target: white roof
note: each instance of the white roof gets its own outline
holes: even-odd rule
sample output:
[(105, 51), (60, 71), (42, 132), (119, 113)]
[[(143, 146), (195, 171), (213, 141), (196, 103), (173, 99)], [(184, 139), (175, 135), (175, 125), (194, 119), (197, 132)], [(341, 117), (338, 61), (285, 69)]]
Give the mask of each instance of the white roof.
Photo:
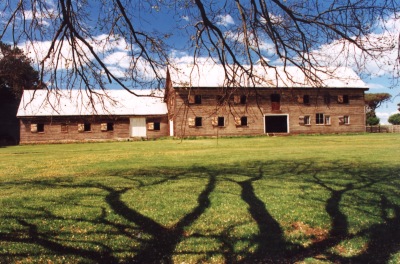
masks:
[(18, 111), (17, 117), (32, 116), (75, 116), (98, 115), (127, 115), (132, 116), (155, 115), (163, 115), (167, 114), (167, 107), (163, 100), (164, 93), (159, 91), (150, 96), (151, 91), (147, 90), (139, 90), (131, 91), (137, 94), (146, 96), (137, 96), (125, 90), (118, 90), (96, 91), (89, 96), (89, 92), (82, 90), (26, 90), (23, 94)]
[[(354, 71), (350, 68), (343, 67), (333, 68), (319, 68), (316, 70), (312, 70), (317, 81), (312, 81), (306, 77), (304, 73), (300, 68), (292, 66), (282, 67), (284, 66), (278, 66), (274, 68), (269, 67), (265, 67), (259, 64), (253, 66), (252, 74), (255, 76), (251, 82), (249, 75), (239, 68), (234, 70), (226, 67), (228, 75), (234, 82), (228, 83), (225, 77), (225, 71), (223, 65), (211, 64), (205, 64), (197, 65), (179, 64), (169, 69), (173, 87), (239, 87), (292, 88), (310, 88), (314, 87), (331, 88), (360, 88), (367, 89), (366, 85)], [(249, 71), (250, 66), (243, 66)]]

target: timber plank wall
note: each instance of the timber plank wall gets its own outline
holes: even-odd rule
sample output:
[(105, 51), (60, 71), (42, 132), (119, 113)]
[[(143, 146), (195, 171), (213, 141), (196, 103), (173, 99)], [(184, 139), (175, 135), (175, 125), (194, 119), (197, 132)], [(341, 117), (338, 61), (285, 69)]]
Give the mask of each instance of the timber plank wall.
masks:
[[(109, 118), (95, 116), (91, 117), (45, 117), (23, 118), (20, 119), (20, 144), (33, 143), (47, 143), (64, 142), (87, 141), (108, 141), (115, 140), (130, 139), (130, 122), (129, 117), (121, 117)], [(160, 130), (147, 130), (147, 134), (146, 138), (157, 138), (167, 136), (169, 131), (167, 117), (146, 117), (146, 123), (155, 122), (155, 121), (160, 122)], [(86, 132), (85, 129), (84, 124), (90, 124), (90, 128)], [(113, 124), (107, 129), (107, 124)], [(36, 125), (43, 126), (38, 128)]]
[[(365, 116), (364, 89), (341, 89), (337, 88), (327, 89), (318, 89), (314, 88), (306, 89), (254, 89), (238, 90), (227, 98), (221, 103), (218, 102), (224, 95), (219, 88), (200, 88), (184, 89), (175, 89), (174, 101), (173, 114), (175, 135), (180, 137), (199, 136), (220, 136), (243, 135), (260, 135), (265, 133), (265, 115), (286, 115), (288, 119), (288, 134), (294, 134), (307, 133), (311, 134), (322, 133), (353, 133), (365, 131)], [(280, 94), (280, 110), (273, 110), (271, 99), (271, 94)], [(330, 124), (316, 124), (316, 113), (321, 113), (325, 116), (330, 116)], [(247, 117), (247, 125), (243, 126), (237, 124), (234, 117)], [(188, 98), (193, 95), (201, 95), (201, 104), (190, 102)], [(245, 104), (237, 103), (233, 98), (244, 94), (247, 98)], [(202, 118), (202, 126), (194, 126), (189, 122), (198, 117)], [(224, 117), (224, 126), (215, 125), (215, 117)], [(310, 124), (304, 124), (304, 116), (310, 116)], [(342, 120), (344, 116), (350, 118), (346, 124)], [(341, 102), (343, 96), (347, 97), (348, 103)], [(304, 95), (308, 96), (308, 104), (303, 101)]]

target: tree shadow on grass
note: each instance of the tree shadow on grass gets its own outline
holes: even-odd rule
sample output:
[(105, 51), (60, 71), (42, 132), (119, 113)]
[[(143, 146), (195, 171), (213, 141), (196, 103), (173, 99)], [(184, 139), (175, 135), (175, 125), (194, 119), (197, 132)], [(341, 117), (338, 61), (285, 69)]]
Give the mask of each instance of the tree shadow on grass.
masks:
[(184, 228), (190, 225), (199, 218), (210, 205), (209, 195), (215, 188), (216, 179), (214, 175), (210, 175), (208, 182), (204, 190), (199, 194), (196, 207), (182, 218), (178, 222), (173, 228), (169, 228), (165, 227), (153, 220), (143, 215), (129, 207), (121, 200), (121, 195), (130, 189), (127, 188), (117, 191), (106, 186), (99, 186), (100, 188), (105, 190), (109, 193), (105, 199), (106, 201), (114, 211), (117, 214), (129, 221), (134, 223), (139, 226), (143, 231), (152, 236), (151, 240), (147, 242), (139, 249), (139, 253), (127, 262), (148, 263), (172, 263), (172, 258), (174, 250), (183, 237), (184, 233)]
[[(162, 175), (151, 181), (141, 179), (133, 172), (131, 177), (126, 171), (114, 177), (125, 181), (123, 186), (109, 184), (93, 181), (82, 183), (75, 183), (69, 179), (65, 182), (48, 180), (36, 183), (41, 189), (52, 188), (65, 188), (86, 190), (91, 189), (101, 191), (101, 197), (112, 213), (125, 220), (125, 222), (116, 222), (106, 217), (111, 214), (103, 205), (99, 205), (100, 213), (94, 220), (83, 216), (73, 219), (78, 223), (86, 223), (93, 226), (102, 226), (113, 228), (116, 235), (125, 237), (129, 241), (139, 243), (138, 247), (127, 246), (131, 252), (132, 257), (118, 257), (118, 250), (100, 240), (78, 241), (71, 234), (68, 239), (58, 239), (58, 233), (46, 233), (40, 230), (40, 218), (52, 222), (63, 221), (67, 224), (65, 218), (56, 215), (51, 212), (52, 208), (36, 208), (40, 213), (29, 215), (16, 215), (2, 216), (15, 220), (23, 228), (17, 232), (0, 232), (0, 244), (16, 243), (37, 245), (53, 253), (67, 257), (76, 256), (78, 260), (93, 263), (173, 263), (177, 246), (184, 240), (188, 238), (185, 230), (200, 220), (207, 210), (213, 207), (211, 196), (219, 183), (232, 183), (241, 189), (237, 194), (247, 207), (248, 214), (259, 230), (246, 239), (249, 244), (255, 246), (255, 250), (238, 252), (235, 246), (239, 241), (232, 240), (231, 233), (237, 226), (225, 226), (220, 234), (190, 234), (190, 238), (204, 238), (216, 240), (221, 244), (218, 250), (201, 252), (204, 256), (196, 261), (208, 262), (216, 255), (223, 256), (225, 262), (248, 263), (293, 263), (324, 255), (324, 261), (344, 263), (386, 263), (400, 248), (400, 215), (399, 196), (374, 186), (380, 184), (386, 186), (398, 181), (399, 167), (380, 169), (375, 168), (353, 169), (350, 164), (335, 163), (328, 166), (317, 165), (309, 162), (274, 161), (269, 163), (258, 162), (241, 165), (234, 164), (211, 167), (193, 167), (189, 169), (176, 169), (168, 175)], [(328, 195), (326, 199), (317, 201), (325, 204), (325, 212), (330, 220), (330, 228), (325, 236), (306, 245), (288, 240), (285, 233), (285, 226), (291, 223), (282, 223), (269, 209), (270, 204), (268, 198), (274, 195), (271, 189), (265, 188), (262, 196), (257, 186), (258, 182), (280, 181), (282, 185), (294, 182), (321, 189)], [(141, 188), (156, 186), (162, 187), (172, 181), (185, 181), (189, 176), (206, 180), (204, 187), (197, 195), (196, 204), (170, 227), (164, 225), (130, 206), (122, 197), (126, 194)], [(343, 208), (345, 204), (343, 198), (358, 192), (362, 195), (369, 192), (379, 196), (380, 221), (355, 233), (350, 231), (348, 216)], [(346, 256), (334, 250), (340, 243), (357, 237), (368, 237), (368, 243), (363, 251), (351, 256)], [(0, 261), (14, 261), (34, 256), (37, 252), (16, 254), (8, 253), (0, 253)], [(130, 228), (146, 234), (147, 238), (143, 239), (129, 231)], [(74, 207), (76, 202), (65, 200), (62, 202)], [(195, 255), (200, 253), (186, 250), (185, 255)], [(345, 175), (342, 181), (336, 181), (331, 177), (341, 177)], [(89, 244), (85, 249), (79, 243)], [(81, 197), (75, 197), (78, 202)], [(372, 202), (367, 199), (364, 203)], [(100, 249), (94, 250), (95, 245)], [(83, 195), (94, 195), (90, 193)]]

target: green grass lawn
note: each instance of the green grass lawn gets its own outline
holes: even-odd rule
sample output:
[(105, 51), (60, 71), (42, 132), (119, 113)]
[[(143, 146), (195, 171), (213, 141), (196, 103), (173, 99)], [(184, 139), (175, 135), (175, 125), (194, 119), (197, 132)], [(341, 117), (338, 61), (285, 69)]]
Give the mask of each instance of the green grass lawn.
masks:
[(400, 134), (366, 134), (362, 135), (339, 135), (205, 139), (180, 141), (169, 139), (153, 141), (48, 145), (29, 145), (0, 148), (0, 263), (209, 263), (400, 263)]

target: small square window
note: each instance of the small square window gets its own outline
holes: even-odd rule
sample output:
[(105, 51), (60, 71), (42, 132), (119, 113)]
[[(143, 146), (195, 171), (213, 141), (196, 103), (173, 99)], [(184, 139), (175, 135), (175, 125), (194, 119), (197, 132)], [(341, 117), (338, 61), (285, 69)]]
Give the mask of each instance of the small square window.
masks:
[(217, 103), (218, 105), (222, 105), (224, 102), (224, 96), (220, 95), (216, 95), (218, 96), (216, 97)]
[(247, 116), (243, 116), (240, 118), (240, 122), (241, 126), (247, 126), (248, 124)]
[(160, 122), (154, 122), (154, 130), (159, 131), (160, 129)]
[(329, 105), (330, 103), (330, 95), (329, 94), (325, 94), (324, 97), (324, 104)]
[(200, 95), (195, 95), (194, 99), (194, 103), (197, 104), (201, 104), (202, 102), (202, 96)]
[(114, 129), (114, 123), (101, 123), (101, 131), (105, 132), (109, 131), (113, 131)]
[(188, 97), (188, 103), (191, 104), (201, 104), (202, 102), (202, 96), (200, 95), (196, 95), (190, 94)]
[(338, 103), (345, 104), (349, 104), (349, 96), (347, 95), (339, 95), (338, 98)]
[(68, 124), (64, 123), (62, 123), (61, 126), (61, 132), (63, 133), (67, 133), (68, 131)]
[(201, 127), (202, 125), (202, 117), (196, 117), (195, 120), (195, 126), (197, 127)]
[(39, 124), (41, 123), (37, 124), (37, 132), (39, 133), (43, 133), (44, 131), (44, 124)]
[(84, 123), (84, 132), (90, 132), (91, 130), (91, 124), (89, 123)]
[(246, 104), (247, 102), (247, 96), (245, 95), (241, 95), (240, 98), (240, 104)]
[(218, 126), (221, 127), (225, 126), (225, 121), (224, 117), (218, 117)]
[(303, 103), (306, 104), (310, 104), (310, 96), (308, 95), (303, 95)]
[(114, 123), (107, 123), (107, 131), (113, 131), (114, 129)]

